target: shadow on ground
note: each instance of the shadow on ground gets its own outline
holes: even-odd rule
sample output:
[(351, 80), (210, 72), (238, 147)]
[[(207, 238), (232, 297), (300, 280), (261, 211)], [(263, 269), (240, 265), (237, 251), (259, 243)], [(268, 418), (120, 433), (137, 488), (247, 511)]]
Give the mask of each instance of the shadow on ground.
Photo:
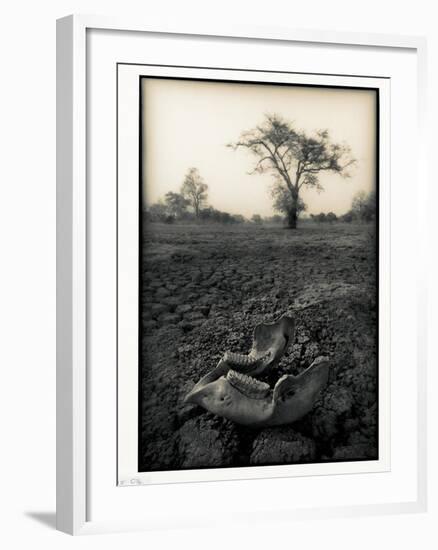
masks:
[(56, 512), (35, 512), (25, 512), (26, 517), (30, 518), (47, 527), (51, 529), (56, 529)]

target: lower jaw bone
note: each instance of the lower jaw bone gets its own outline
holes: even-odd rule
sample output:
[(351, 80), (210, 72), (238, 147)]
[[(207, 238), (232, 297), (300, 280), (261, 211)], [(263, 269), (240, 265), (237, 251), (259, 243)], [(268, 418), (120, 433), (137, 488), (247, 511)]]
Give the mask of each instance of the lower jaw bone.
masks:
[(239, 424), (258, 427), (289, 424), (300, 419), (312, 409), (322, 390), (327, 385), (329, 370), (329, 364), (327, 358), (321, 357), (313, 362), (311, 366), (298, 376), (287, 375), (280, 378), (272, 392), (267, 384), (230, 370), (226, 376), (222, 376), (193, 392), (191, 401), (200, 405), (210, 412), (229, 419)]

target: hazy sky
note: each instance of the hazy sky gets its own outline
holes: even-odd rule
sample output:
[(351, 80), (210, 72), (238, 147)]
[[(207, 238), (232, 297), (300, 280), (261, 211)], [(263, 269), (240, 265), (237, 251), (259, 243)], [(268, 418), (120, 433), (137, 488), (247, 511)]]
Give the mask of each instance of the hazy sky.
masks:
[(262, 123), (265, 113), (278, 114), (294, 123), (296, 128), (312, 133), (318, 129), (328, 129), (334, 141), (349, 144), (358, 162), (349, 179), (323, 172), (319, 177), (325, 191), (319, 194), (313, 190), (302, 189), (302, 198), (308, 206), (308, 213), (315, 213), (332, 211), (340, 215), (350, 208), (352, 197), (360, 190), (371, 191), (375, 185), (375, 122), (376, 96), (375, 91), (344, 89), (225, 83), (143, 78), (142, 82), (143, 90), (143, 155), (145, 199), (148, 205), (156, 202), (169, 191), (178, 192), (188, 169), (193, 166), (198, 168), (209, 188), (208, 202), (217, 209), (250, 217), (255, 213), (265, 216), (274, 214), (270, 192), (273, 179), (269, 174), (248, 174), (258, 160), (249, 151), (240, 148), (236, 151), (226, 147), (227, 143), (238, 140), (240, 133)]

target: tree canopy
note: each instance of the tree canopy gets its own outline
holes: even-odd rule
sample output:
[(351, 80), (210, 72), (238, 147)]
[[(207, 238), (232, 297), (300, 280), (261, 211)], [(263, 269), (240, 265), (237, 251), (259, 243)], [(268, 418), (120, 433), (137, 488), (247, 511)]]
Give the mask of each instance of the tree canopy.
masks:
[(170, 215), (176, 218), (182, 218), (186, 212), (189, 205), (189, 201), (181, 194), (170, 191), (166, 193), (164, 200), (169, 214)]
[(363, 221), (371, 221), (375, 219), (376, 211), (376, 193), (373, 191), (367, 194), (365, 191), (359, 191), (353, 199), (352, 204), (351, 210), (354, 217)]
[(245, 148), (258, 158), (257, 162), (250, 173), (269, 173), (274, 177), (276, 185), (289, 193), (290, 197), (289, 204), (290, 208), (287, 212), (289, 227), (295, 228), (300, 208), (300, 192), (303, 187), (313, 188), (319, 191), (323, 190), (319, 177), (321, 172), (332, 172), (347, 178), (350, 174), (348, 168), (355, 163), (348, 145), (331, 142), (328, 130), (319, 130), (313, 135), (308, 135), (303, 131), (295, 128), (293, 123), (285, 120), (277, 114), (266, 115), (263, 123), (250, 130), (243, 132), (237, 142), (228, 144), (232, 149)]
[(202, 207), (206, 204), (208, 193), (208, 186), (200, 175), (198, 169), (192, 166), (188, 171), (184, 179), (184, 181), (181, 187), (181, 194), (193, 208), (196, 216), (198, 218)]

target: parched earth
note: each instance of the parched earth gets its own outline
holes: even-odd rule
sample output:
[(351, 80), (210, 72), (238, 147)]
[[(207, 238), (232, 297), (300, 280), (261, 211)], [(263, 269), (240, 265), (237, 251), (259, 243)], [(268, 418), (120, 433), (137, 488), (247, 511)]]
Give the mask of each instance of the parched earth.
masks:
[[(145, 224), (142, 261), (140, 322), (141, 344), (141, 424), (139, 461), (140, 471), (374, 459), (378, 458), (376, 249), (373, 226), (344, 224), (318, 225), (307, 223), (294, 232), (273, 226), (241, 225), (237, 226)], [(247, 353), (251, 346), (253, 329), (259, 322), (271, 322), (285, 314), (295, 316), (297, 327), (295, 341), (267, 381), (272, 385), (283, 373), (299, 374), (319, 355), (329, 356), (331, 367), (329, 383), (310, 413), (295, 424), (265, 429), (250, 429), (213, 415), (196, 406), (183, 404), (183, 398), (199, 378), (213, 368), (226, 350)]]

